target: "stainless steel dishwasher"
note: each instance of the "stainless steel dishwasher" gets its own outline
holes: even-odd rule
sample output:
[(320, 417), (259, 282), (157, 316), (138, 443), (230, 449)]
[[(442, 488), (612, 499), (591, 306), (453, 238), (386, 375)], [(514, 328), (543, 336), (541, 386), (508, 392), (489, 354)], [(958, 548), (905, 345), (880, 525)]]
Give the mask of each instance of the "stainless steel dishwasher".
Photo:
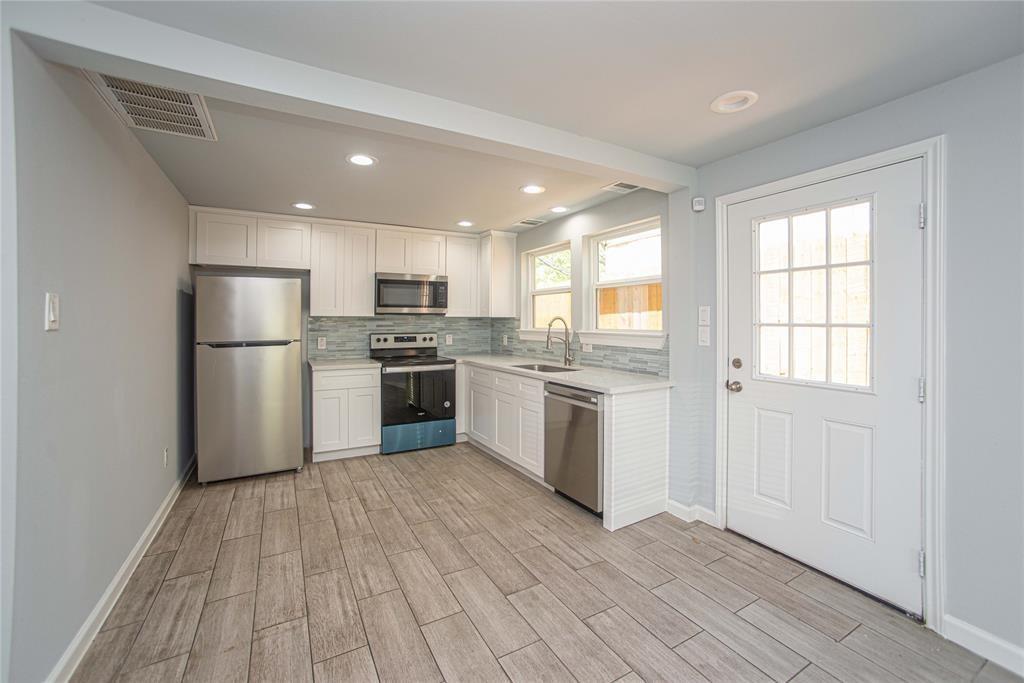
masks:
[(603, 511), (603, 394), (552, 383), (545, 383), (545, 457), (544, 480), (559, 492), (597, 513)]

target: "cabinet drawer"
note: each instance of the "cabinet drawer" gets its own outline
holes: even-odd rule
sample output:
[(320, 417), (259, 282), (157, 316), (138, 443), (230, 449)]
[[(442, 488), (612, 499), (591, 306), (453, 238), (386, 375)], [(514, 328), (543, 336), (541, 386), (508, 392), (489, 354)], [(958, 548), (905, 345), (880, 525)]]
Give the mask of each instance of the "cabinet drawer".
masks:
[(514, 375), (499, 373), (494, 373), (494, 377), (493, 384), (496, 389), (509, 393), (515, 393), (517, 388), (517, 383), (518, 377)]
[(469, 373), (470, 381), (485, 386), (493, 386), (493, 378), (495, 373), (473, 366), (469, 366)]
[(516, 388), (518, 395), (524, 399), (543, 402), (543, 389), (544, 385), (543, 381), (527, 378), (517, 377)]
[(313, 373), (313, 390), (329, 389), (370, 388), (379, 386), (380, 380), (379, 373), (371, 371), (360, 372), (342, 371), (318, 371)]

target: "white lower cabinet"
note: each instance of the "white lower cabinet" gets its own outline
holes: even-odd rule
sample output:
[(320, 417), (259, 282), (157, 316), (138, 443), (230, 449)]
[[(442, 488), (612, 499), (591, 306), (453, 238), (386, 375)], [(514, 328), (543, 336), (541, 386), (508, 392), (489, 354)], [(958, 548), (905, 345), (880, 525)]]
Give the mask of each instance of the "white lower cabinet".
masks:
[(543, 382), (506, 373), (470, 367), (468, 393), (468, 437), (512, 462), (539, 476), (544, 476), (544, 409), (542, 400), (536, 400), (543, 395)]
[(313, 370), (313, 445), (314, 461), (365, 454), (379, 449), (381, 426), (380, 403), (381, 398), (379, 372), (361, 369), (357, 370)]
[(470, 383), (469, 388), (469, 435), (484, 444), (490, 446), (494, 443), (495, 431), (495, 422), (496, 416), (493, 389)]

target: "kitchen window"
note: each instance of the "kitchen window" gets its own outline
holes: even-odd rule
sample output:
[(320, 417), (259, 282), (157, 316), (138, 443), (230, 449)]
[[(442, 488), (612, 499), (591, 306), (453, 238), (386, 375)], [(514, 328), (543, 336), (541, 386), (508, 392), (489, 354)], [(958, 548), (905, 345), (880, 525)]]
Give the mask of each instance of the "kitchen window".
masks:
[(653, 220), (622, 228), (590, 238), (591, 294), (590, 310), (592, 317), (592, 329), (597, 332), (629, 334), (634, 333), (661, 333), (664, 329), (664, 305), (662, 279), (662, 240), (660, 220)]
[(552, 318), (559, 316), (565, 319), (569, 326), (572, 327), (571, 250), (567, 243), (529, 254), (528, 261), (528, 297), (530, 328), (546, 330)]

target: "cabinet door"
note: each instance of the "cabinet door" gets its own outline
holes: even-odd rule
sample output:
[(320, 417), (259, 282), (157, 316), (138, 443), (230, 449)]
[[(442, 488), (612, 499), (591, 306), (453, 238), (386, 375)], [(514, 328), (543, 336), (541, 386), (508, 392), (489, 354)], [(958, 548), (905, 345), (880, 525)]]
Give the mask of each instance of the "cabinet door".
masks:
[(448, 279), (448, 317), (474, 317), (479, 315), (478, 302), (478, 274), (479, 240), (475, 238), (446, 237), (446, 272)]
[(517, 295), (515, 290), (516, 258), (516, 238), (514, 234), (494, 233), (491, 240), (489, 267), (489, 277), (490, 285), (489, 289), (490, 301), (489, 316), (494, 317), (515, 317)]
[(313, 452), (322, 452), (343, 449), (348, 447), (349, 439), (348, 431), (349, 427), (348, 389), (335, 389), (333, 390), (321, 390), (313, 392)]
[(495, 415), (495, 435), (493, 448), (498, 453), (518, 463), (518, 438), (519, 432), (518, 409), (518, 399), (511, 395), (496, 391), (494, 395)]
[(345, 286), (344, 299), (344, 316), (374, 316), (374, 287), (376, 230), (364, 228), (346, 227), (344, 237), (343, 277)]
[(460, 363), (456, 367), (456, 434), (464, 434), (467, 428), (466, 419), (467, 413), (468, 387), (467, 370), (465, 365)]
[(348, 447), (352, 448), (379, 444), (381, 440), (380, 388), (373, 388), (348, 389)]
[(445, 250), (446, 238), (442, 235), (421, 235), (413, 233), (410, 238), (410, 272), (414, 274), (441, 275), (446, 274), (446, 257)]
[(349, 276), (346, 260), (345, 237), (345, 229), (339, 226), (313, 224), (312, 230), (310, 269), (310, 316), (345, 316), (345, 281)]
[(518, 460), (521, 465), (539, 476), (544, 476), (544, 424), (543, 403), (518, 399), (518, 419), (519, 427)]
[(376, 236), (376, 268), (377, 272), (400, 273), (411, 273), (411, 238), (408, 232), (399, 231), (379, 230)]
[(297, 269), (310, 269), (311, 238), (311, 224), (298, 222), (264, 219), (260, 218), (258, 222), (257, 253), (257, 266)]
[(195, 264), (257, 266), (257, 220), (255, 216), (198, 212), (196, 216), (195, 253)]
[(495, 411), (494, 392), (490, 388), (486, 388), (470, 383), (469, 388), (469, 434), (486, 445), (493, 445), (495, 434)]
[(480, 239), (478, 270), (479, 292), (479, 315), (483, 317), (492, 317), (491, 296), (492, 281), (491, 278), (491, 266), (492, 256), (491, 247), (493, 239), (489, 234)]

